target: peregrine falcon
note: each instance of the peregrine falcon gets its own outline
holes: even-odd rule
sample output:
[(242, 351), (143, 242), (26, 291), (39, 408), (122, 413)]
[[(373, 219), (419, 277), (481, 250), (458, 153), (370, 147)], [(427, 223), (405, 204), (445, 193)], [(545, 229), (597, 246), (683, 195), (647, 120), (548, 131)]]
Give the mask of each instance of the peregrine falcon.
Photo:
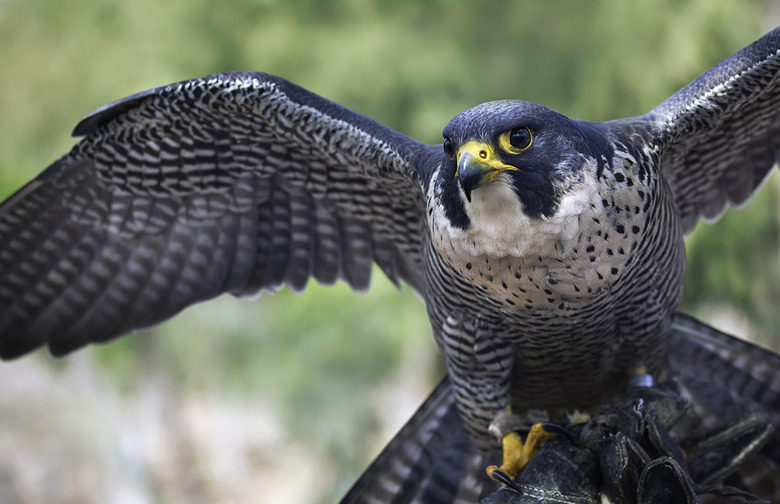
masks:
[[(749, 349), (725, 338), (714, 343), (698, 332), (673, 331), (685, 265), (683, 239), (701, 218), (716, 219), (727, 206), (743, 204), (765, 180), (780, 153), (780, 32), (778, 28), (707, 72), (645, 115), (601, 123), (575, 120), (531, 102), (509, 100), (486, 103), (460, 113), (444, 127), (442, 145), (425, 145), (275, 76), (242, 72), (204, 77), (149, 90), (98, 109), (78, 124), (73, 134), (84, 139), (0, 206), (0, 357), (11, 360), (45, 344), (55, 356), (164, 321), (191, 304), (225, 293), (246, 297), (285, 285), (300, 291), (311, 278), (328, 285), (340, 279), (359, 291), (368, 288), (374, 262), (394, 283), (408, 283), (426, 303), (435, 342), (445, 357), (456, 410), (470, 442), (487, 452), (499, 445), (489, 426), (508, 410), (520, 423), (532, 418), (559, 420), (575, 409), (592, 410), (624, 390), (631, 375), (641, 369), (659, 378), (679, 373), (722, 384), (722, 392), (780, 425), (780, 369), (757, 366)], [(780, 462), (780, 435), (775, 432), (773, 458)]]

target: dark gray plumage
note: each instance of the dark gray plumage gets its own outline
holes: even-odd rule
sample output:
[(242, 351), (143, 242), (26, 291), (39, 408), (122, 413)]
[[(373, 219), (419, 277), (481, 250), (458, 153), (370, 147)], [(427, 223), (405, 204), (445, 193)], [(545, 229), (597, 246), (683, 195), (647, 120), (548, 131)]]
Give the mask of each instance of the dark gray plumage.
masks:
[[(536, 104), (511, 100), (484, 104), (457, 115), (444, 130), (445, 146), (426, 146), (276, 77), (251, 73), (215, 75), (147, 91), (95, 111), (74, 129), (85, 140), (0, 206), (0, 357), (13, 358), (45, 344), (56, 355), (165, 320), (190, 304), (224, 293), (250, 295), (286, 284), (301, 290), (311, 277), (327, 285), (340, 278), (356, 289), (367, 289), (373, 261), (394, 281), (409, 283), (426, 301), (435, 341), (445, 355), (458, 413), (471, 440), (487, 451), (497, 445), (487, 426), (508, 406), (524, 419), (543, 416), (559, 419), (573, 408), (594, 408), (625, 388), (628, 372), (642, 365), (660, 378), (672, 372), (696, 375), (691, 345), (670, 346), (670, 326), (680, 301), (684, 259), (682, 239), (700, 218), (715, 218), (726, 204), (742, 204), (764, 180), (778, 156), (779, 116), (780, 29), (718, 65), (645, 116), (597, 124), (572, 120)], [(780, 369), (744, 382), (725, 382), (723, 389), (744, 404), (762, 403), (770, 420), (779, 421)]]
[[(493, 502), (527, 502), (521, 499), (502, 499), (506, 494), (495, 491), (498, 485), (484, 477), (484, 467), (495, 460), (496, 454), (487, 454), (471, 443), (459, 419), (451, 383), (446, 377), (344, 497), (340, 504), (472, 503), (489, 492)], [(735, 395), (734, 382), (742, 383), (740, 390), (775, 380), (780, 366), (780, 356), (718, 331), (686, 315), (677, 314), (672, 322), (670, 336), (674, 351), (672, 360), (679, 379), (705, 408), (718, 412), (720, 424), (744, 420), (751, 410), (764, 417), (777, 419), (778, 395), (768, 386), (769, 396), (745, 402)], [(592, 424), (601, 425), (602, 435), (592, 435), (590, 441), (580, 441), (577, 447), (584, 451), (575, 454), (559, 445), (545, 444), (542, 448), (554, 461), (533, 460), (531, 475), (523, 470), (518, 479), (528, 501), (580, 504), (601, 502), (600, 496), (610, 479), (598, 477), (599, 464), (581, 457), (585, 451), (598, 459), (598, 450), (583, 445), (614, 442), (613, 431), (603, 425), (612, 421), (611, 415), (643, 417), (634, 404), (625, 403), (636, 391), (627, 391), (619, 394), (622, 405), (615, 410), (602, 411)], [(757, 457), (744, 465), (744, 459), (730, 460), (728, 455), (714, 449), (693, 463), (690, 475), (704, 492), (718, 492), (719, 486), (711, 486), (726, 472), (739, 468), (739, 473), (728, 482), (763, 492), (764, 498), (776, 502), (778, 466), (772, 461), (780, 460), (780, 439), (775, 435), (762, 449), (769, 459)], [(694, 411), (685, 411), (685, 418), (696, 427), (692, 433), (685, 425), (675, 434), (692, 454), (701, 456), (703, 451), (692, 446), (702, 441), (707, 430)], [(736, 450), (747, 448), (745, 430), (739, 438), (722, 437), (720, 441)], [(617, 479), (626, 492), (638, 492), (637, 479)], [(765, 425), (749, 431), (754, 436), (766, 436)], [(677, 396), (673, 409), (683, 408), (685, 401)], [(553, 476), (552, 467), (565, 469), (565, 474)], [(706, 470), (700, 470), (703, 460), (711, 463)], [(745, 362), (735, 362), (736, 350)], [(630, 498), (611, 502), (636, 502)], [(691, 365), (690, 359), (699, 359), (695, 365)], [(732, 502), (752, 502), (736, 499)], [(674, 416), (673, 423), (681, 419)]]
[(190, 304), (226, 292), (247, 296), (286, 284), (300, 291), (311, 277), (328, 285), (341, 278), (357, 290), (367, 289), (374, 260), (393, 279), (421, 289), (421, 255), (422, 195), (411, 188), (416, 175), (411, 168), (416, 142), (275, 77), (258, 74), (230, 74), (194, 80), (139, 94), (96, 112), (76, 126), (75, 133), (88, 137), (0, 207), (0, 232), (4, 246), (0, 260), (0, 355), (8, 359), (46, 343), (55, 355), (164, 320)]
[[(772, 427), (753, 414), (741, 414), (726, 425), (709, 432), (704, 427), (692, 438), (674, 430), (691, 417), (688, 401), (680, 394), (679, 383), (671, 381), (656, 387), (636, 387), (621, 394), (589, 421), (569, 426), (545, 444), (519, 476), (515, 485), (495, 491), (480, 503), (587, 504), (637, 502), (641, 504), (670, 502), (669, 498), (659, 500), (641, 496), (643, 490), (647, 493), (672, 491), (676, 502), (691, 503), (700, 501), (691, 494), (732, 496), (723, 502), (754, 502), (750, 495), (729, 486), (712, 484), (737, 470), (745, 458), (756, 452)], [(344, 498), (342, 504), (364, 503), (451, 502), (473, 502), (492, 485), (485, 479), (475, 478), (490, 461), (471, 443), (460, 423), (449, 381), (446, 377), (428, 399), (388, 445)], [(687, 316), (678, 316), (672, 326), (671, 336), (729, 343), (733, 339)], [(667, 464), (669, 457), (676, 459), (670, 468), (677, 468), (677, 478), (663, 473), (655, 485), (642, 485), (641, 480), (650, 481), (650, 466)], [(780, 366), (780, 356), (753, 347), (750, 353), (762, 353), (766, 365)], [(727, 362), (720, 370), (731, 368)]]

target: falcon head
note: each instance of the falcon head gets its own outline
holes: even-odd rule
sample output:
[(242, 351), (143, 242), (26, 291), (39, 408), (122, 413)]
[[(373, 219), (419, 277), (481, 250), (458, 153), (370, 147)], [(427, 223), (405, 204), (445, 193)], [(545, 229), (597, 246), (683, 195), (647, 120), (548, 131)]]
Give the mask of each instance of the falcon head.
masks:
[(497, 253), (519, 241), (536, 238), (534, 229), (543, 229), (545, 234), (555, 234), (554, 223), (566, 228), (570, 218), (601, 198), (597, 194), (600, 173), (613, 151), (605, 125), (572, 120), (538, 104), (516, 100), (505, 100), (485, 103), (461, 113), (451, 120), (444, 130), (443, 156), (433, 190), (444, 224), (452, 240), (477, 242), (483, 241), (488, 249), (497, 248)]

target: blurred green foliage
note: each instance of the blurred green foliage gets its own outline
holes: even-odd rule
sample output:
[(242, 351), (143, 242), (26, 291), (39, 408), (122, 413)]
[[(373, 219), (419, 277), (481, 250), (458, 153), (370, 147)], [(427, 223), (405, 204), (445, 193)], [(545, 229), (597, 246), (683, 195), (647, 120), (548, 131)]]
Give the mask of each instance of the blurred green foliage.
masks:
[(684, 287), (685, 299), (682, 310), (695, 311), (700, 308), (706, 312), (725, 309), (740, 314), (753, 326), (752, 339), (761, 344), (780, 351), (780, 244), (780, 176), (776, 171), (770, 178), (763, 189), (742, 209), (731, 209), (714, 225), (700, 224), (686, 244), (688, 262)]
[[(442, 126), (455, 114), (482, 101), (514, 97), (538, 102), (573, 117), (597, 121), (644, 113), (705, 70), (771, 29), (772, 4), (756, 0), (652, 0), (643, 2), (485, 1), (480, 3), (437, 0), (387, 2), (358, 0), (157, 1), (7, 0), (0, 3), (0, 151), (0, 196), (5, 197), (40, 171), (74, 142), (66, 135), (79, 118), (100, 105), (147, 88), (201, 75), (234, 70), (256, 70), (277, 74), (424, 142), (439, 143)], [(250, 304), (224, 299), (192, 309), (168, 324), (94, 350), (120, 388), (131, 389), (137, 373), (159, 373), (178, 386), (217, 391), (240, 398), (258, 394), (285, 410), (289, 423), (341, 460), (343, 477), (337, 493), (343, 491), (367, 460), (368, 435), (376, 429), (377, 420), (371, 418), (371, 394), (383, 380), (408, 379), (426, 391), (442, 372), (433, 350), (423, 306), (406, 288), (401, 294), (378, 274), (371, 293), (361, 298), (342, 285), (331, 288), (313, 286), (295, 300), (287, 290)], [(711, 302), (726, 303), (756, 322), (762, 335), (777, 334), (780, 272), (778, 228), (779, 200), (776, 179), (746, 209), (730, 213), (716, 226), (700, 226), (689, 242), (691, 262), (686, 287), (686, 307), (694, 312)]]

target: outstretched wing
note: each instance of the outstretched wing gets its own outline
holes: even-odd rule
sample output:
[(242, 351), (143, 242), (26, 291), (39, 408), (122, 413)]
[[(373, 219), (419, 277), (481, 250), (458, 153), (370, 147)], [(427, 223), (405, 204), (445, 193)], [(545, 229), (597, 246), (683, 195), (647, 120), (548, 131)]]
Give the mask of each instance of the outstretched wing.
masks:
[(679, 210), (684, 232), (689, 233), (701, 217), (712, 220), (720, 216), (728, 204), (739, 205), (747, 201), (766, 178), (780, 154), (780, 27), (711, 69), (650, 112), (646, 117), (661, 124), (662, 161), (661, 170), (671, 187)]
[(0, 206), (0, 357), (13, 358), (46, 343), (55, 355), (162, 321), (189, 305), (227, 292), (242, 296), (285, 285), (302, 290), (310, 277), (328, 285), (341, 278), (355, 289), (367, 289), (375, 261), (394, 282), (404, 281), (421, 291), (421, 259), (424, 204), (419, 181), (425, 178), (422, 168), (435, 150), (274, 76), (250, 73), (230, 73), (191, 80), (141, 93), (96, 111), (77, 126), (73, 134), (87, 136), (70, 151)]

